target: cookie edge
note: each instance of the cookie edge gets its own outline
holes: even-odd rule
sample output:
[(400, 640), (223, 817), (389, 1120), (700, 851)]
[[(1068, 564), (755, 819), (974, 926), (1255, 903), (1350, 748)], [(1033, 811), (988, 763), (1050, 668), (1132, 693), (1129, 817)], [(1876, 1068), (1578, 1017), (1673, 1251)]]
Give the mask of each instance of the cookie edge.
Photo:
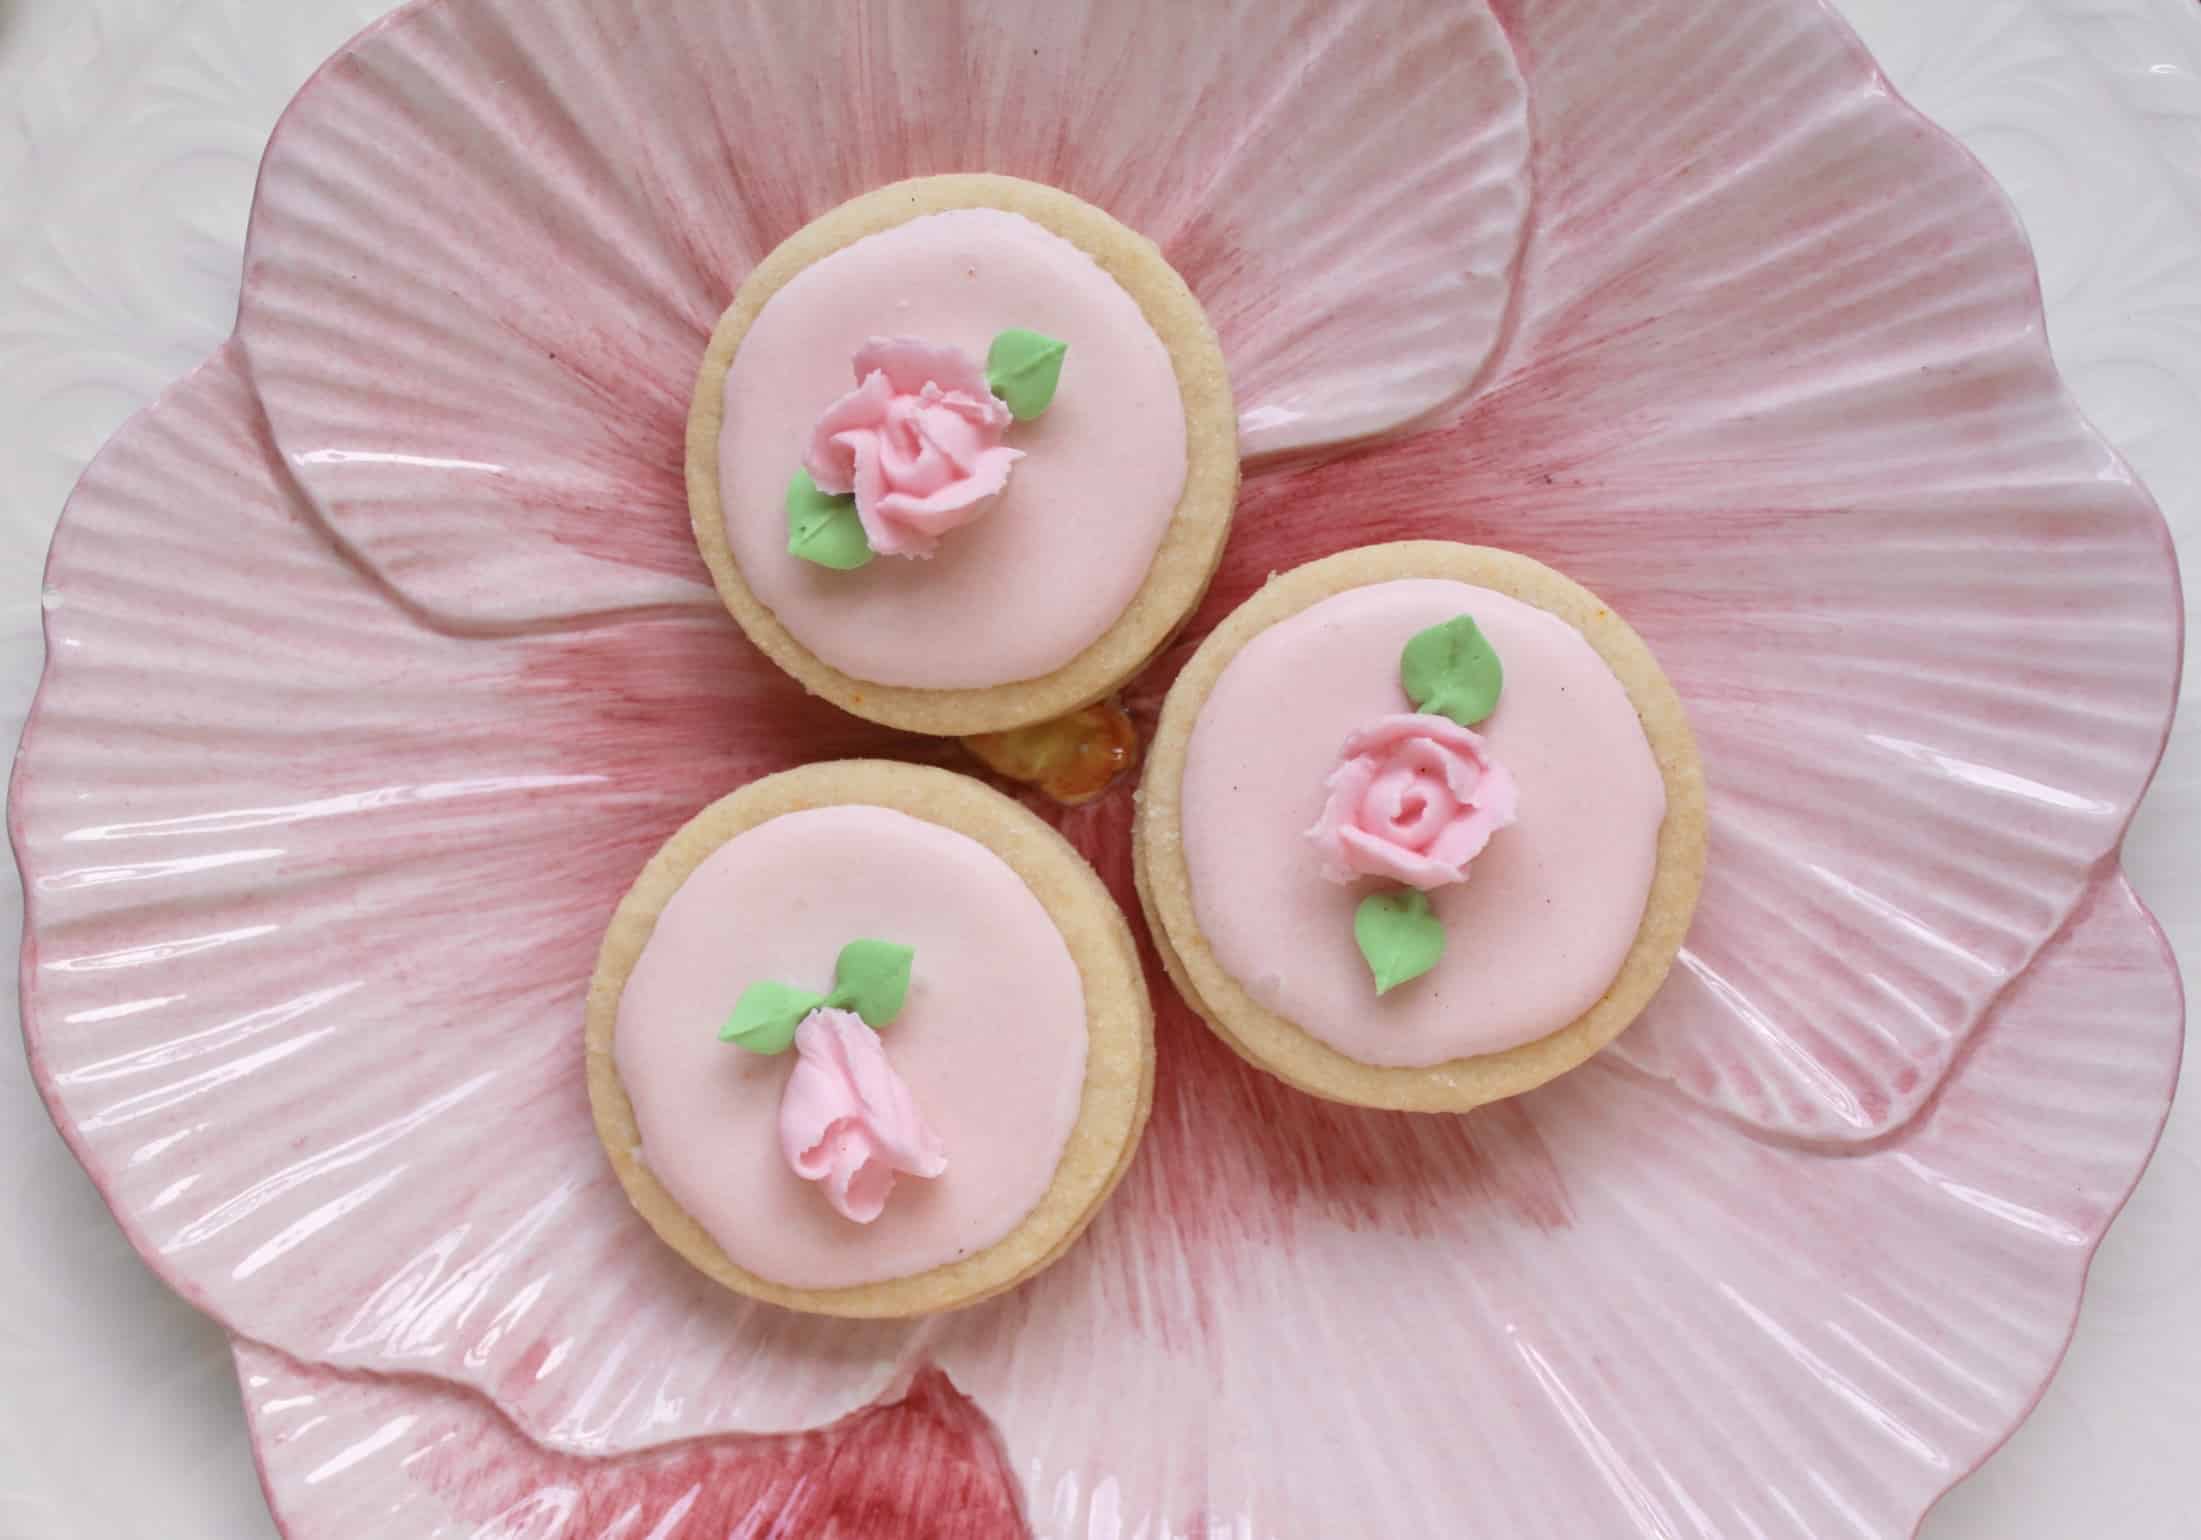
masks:
[[(1532, 558), (1500, 549), (1445, 541), (1410, 541), (1355, 548), (1273, 577), (1211, 632), (1171, 686), (1150, 744), (1134, 822), (1134, 878), (1166, 971), (1211, 1030), (1248, 1061), (1309, 1094), (1356, 1105), (1410, 1111), (1462, 1111), (1524, 1093), (1578, 1066), (1619, 1036), (1656, 994), (1680, 952), (1702, 887), (1707, 851), (1707, 791), (1698, 749), (1678, 695), (1644, 642), (1618, 613), (1588, 589)], [(1568, 1025), (1515, 1048), (1422, 1066), (1377, 1066), (1351, 1058), (1252, 998), (1219, 964), (1198, 927), (1181, 837), (1181, 782), (1190, 737), (1206, 700), (1225, 668), (1254, 636), (1337, 592), (1414, 577), (1448, 579), (1490, 588), (1560, 617), (1582, 634), (1621, 682), (1642, 724), (1667, 791), (1655, 871), (1635, 939), (1605, 995)]]
[[(844, 760), (804, 766), (764, 778), (710, 804), (681, 827), (653, 855), (611, 916), (588, 993), (585, 1017), (585, 1074), (595, 1131), (631, 1204), (662, 1240), (705, 1275), (736, 1293), (797, 1311), (850, 1318), (905, 1318), (961, 1308), (1018, 1285), (1063, 1255), (1106, 1201), (1136, 1152), (1152, 1104), (1154, 1057), (1152, 1000), (1129, 925), (1097, 873), (1062, 836), (1018, 803), (970, 778), (939, 769), (878, 760)], [(640, 1157), (641, 1136), (614, 1057), (619, 999), (665, 905), (701, 862), (736, 835), (786, 813), (837, 805), (888, 807), (977, 839), (1005, 861), (1047, 909), (1078, 967), (1087, 1002), (1088, 1048), (1079, 1111), (1049, 1188), (1013, 1230), (985, 1250), (918, 1274), (835, 1289), (802, 1289), (779, 1284), (739, 1267), (661, 1184)]]
[[(1051, 719), (1101, 699), (1145, 666), (1196, 609), (1220, 562), (1235, 508), (1240, 476), (1236, 413), (1219, 340), (1199, 301), (1154, 243), (1092, 204), (1046, 184), (990, 173), (957, 173), (901, 180), (839, 204), (787, 238), (752, 270), (719, 320), (700, 366), (686, 430), (685, 471), (692, 530), (722, 602), (758, 648), (811, 692), (854, 714), (890, 726), (937, 737), (999, 731)], [(1170, 356), (1185, 414), (1188, 453), (1184, 490), (1140, 587), (1109, 629), (1069, 662), (1038, 678), (975, 689), (927, 689), (862, 681), (825, 663), (793, 636), (747, 585), (731, 552), (720, 489), (719, 443), (724, 422), (726, 377), (741, 341), (766, 303), (800, 271), (838, 250), (924, 215), (968, 208), (991, 208), (1022, 215), (1085, 251), (1134, 300)]]

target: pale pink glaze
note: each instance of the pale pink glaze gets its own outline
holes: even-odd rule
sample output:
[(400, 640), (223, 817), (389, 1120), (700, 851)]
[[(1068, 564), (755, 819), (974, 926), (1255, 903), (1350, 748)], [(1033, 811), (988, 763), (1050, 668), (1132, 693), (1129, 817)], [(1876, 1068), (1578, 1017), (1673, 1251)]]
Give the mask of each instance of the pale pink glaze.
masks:
[(1333, 883), (1349, 883), (1363, 877), (1388, 878), (1425, 891), (1467, 880), (1466, 865), (1481, 852), (1494, 833), (1513, 824), (1517, 810), (1517, 787), (1508, 771), (1492, 759), (1482, 736), (1445, 716), (1399, 712), (1354, 733), (1342, 747), (1340, 762), (1327, 779), (1323, 811), (1306, 833), (1322, 860), (1322, 876)]
[[(1231, 661), (1205, 703), (1187, 749), (1181, 822), (1197, 920), (1219, 963), (1259, 1001), (1346, 1055), (1374, 1065), (1416, 1066), (1518, 1046), (1565, 1025), (1603, 994), (1628, 951), (1645, 907), (1665, 805), (1663, 780), (1625, 690), (1579, 633), (1546, 612), (1491, 591), (1448, 580), (1399, 580), (1339, 593), (1262, 632)], [(1342, 886), (1323, 879), (1321, 854), (1302, 834), (1322, 809), (1324, 783), (1349, 735), (1407, 704), (1399, 679), (1400, 650), (1416, 632), (1471, 613), (1503, 661), (1506, 683), (1497, 709), (1477, 730), (1520, 788), (1520, 819), (1477, 856), (1472, 880), (1430, 894), (1448, 936), (1444, 956), (1431, 972), (1378, 998), (1353, 937), (1353, 909), (1381, 880)]]
[(1009, 408), (991, 392), (979, 362), (960, 349), (909, 338), (873, 338), (857, 351), (852, 364), (858, 386), (827, 409), (813, 429), (803, 461), (817, 486), (828, 494), (853, 496), (870, 548), (878, 555), (930, 558), (941, 534), (974, 521), (995, 506), (1021, 453), (1001, 443), (1013, 419)]
[[(1016, 1227), (1049, 1186), (1077, 1114), (1087, 1051), (1085, 1000), (1076, 964), (1043, 906), (1008, 865), (972, 838), (889, 809), (838, 806), (783, 815), (730, 840), (699, 865), (666, 906), (624, 989), (615, 1038), (616, 1067), (635, 1109), (645, 1163), (737, 1265), (775, 1282), (812, 1289), (850, 1286), (919, 1272), (986, 1247)], [(779, 1108), (797, 1057), (750, 1054), (716, 1038), (741, 989), (763, 978), (824, 990), (840, 946), (861, 936), (896, 941), (916, 950), (909, 999), (884, 1034), (895, 1071), (943, 1143), (950, 1167), (935, 1180), (902, 1184), (875, 1223), (853, 1226), (788, 1165), (781, 1144)]]
[(779, 1110), (779, 1136), (788, 1167), (805, 1180), (818, 1184), (824, 1198), (847, 1219), (867, 1225), (879, 1217), (900, 1173), (934, 1179), (947, 1169), (944, 1144), (891, 1064), (881, 1035), (852, 1011), (828, 1008), (812, 1012), (798, 1027), (793, 1044), (797, 1060), (788, 1077)]
[[(1111, 627), (1143, 582), (1182, 493), (1187, 459), (1183, 408), (1168, 352), (1129, 295), (1078, 248), (1024, 217), (985, 208), (931, 214), (856, 242), (801, 271), (761, 309), (730, 366), (720, 448), (722, 497), (731, 552), (754, 593), (816, 657), (858, 679), (919, 688), (978, 688), (1041, 676), (1067, 663)], [(917, 336), (982, 357), (996, 334), (1016, 326), (1041, 331), (1068, 344), (1060, 387), (1046, 415), (1014, 428), (1014, 446), (1025, 454), (996, 506), (923, 563), (877, 561), (855, 572), (833, 571), (790, 557), (786, 549), (785, 490), (821, 414), (849, 390), (849, 359), (873, 336)]]

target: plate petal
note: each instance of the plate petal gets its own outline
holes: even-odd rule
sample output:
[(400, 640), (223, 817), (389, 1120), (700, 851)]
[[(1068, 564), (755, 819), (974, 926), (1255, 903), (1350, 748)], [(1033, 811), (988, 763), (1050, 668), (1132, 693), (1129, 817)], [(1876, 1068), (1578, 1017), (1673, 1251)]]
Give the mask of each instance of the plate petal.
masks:
[(434, 1374), (484, 1389), (537, 1436), (576, 1450), (614, 1449), (705, 1429), (810, 1427), (867, 1402), (903, 1372), (908, 1330), (818, 1325), (726, 1295), (659, 1244), (628, 1206), (594, 1138), (582, 1080), (581, 1003), (609, 911), (655, 845), (712, 796), (797, 758), (877, 751), (894, 740), (808, 699), (715, 619), (638, 621), (553, 636), (483, 639), (434, 633), (342, 555), (283, 480), (232, 349), (124, 430), (85, 476), (63, 521), (48, 575), (50, 665), (19, 760), (10, 813), (30, 905), (24, 961), (25, 1035), (53, 1114), (140, 1251), (178, 1290), (218, 1318), (300, 1357), (385, 1372)]
[[(927, 1469), (973, 1496), (938, 1517), (883, 1498), (866, 1540), (1021, 1533), (990, 1498), (987, 1470), (1014, 1472), (1032, 1533), (1046, 1540), (1105, 1534), (1307, 1536), (1460, 1533), (1461, 1517), (1518, 1540), (1801, 1533), (1903, 1535), (2028, 1412), (2068, 1339), (2088, 1259), (2155, 1142), (2175, 1076), (2182, 1006), (2166, 946), (2121, 879), (2101, 884), (1983, 1031), (1936, 1104), (1886, 1148), (1838, 1156), (1753, 1141), (1659, 1085), (1601, 1063), (1524, 1100), (1462, 1120), (1359, 1113), (1295, 1096), (1236, 1062), (1182, 1015), (1169, 1029), (1153, 1139), (1086, 1241), (1031, 1286), (942, 1323), (941, 1360), (910, 1398), (845, 1425), (852, 1442), (891, 1417), (875, 1491), (909, 1491)], [(271, 1495), (293, 1540), (354, 1535), (364, 1512), (399, 1512), (420, 1535), (642, 1533), (688, 1501), (728, 1534), (779, 1516), (787, 1442), (741, 1439), (598, 1463), (540, 1451), (464, 1392), (304, 1371), (246, 1347), (239, 1357)], [(854, 1472), (822, 1436), (803, 1444), (820, 1472), (801, 1500), (834, 1501)], [(999, 1426), (998, 1468), (959, 1397), (950, 1378)]]
[(299, 1363), (259, 1344), (237, 1340), (235, 1358), (264, 1485), (287, 1540), (342, 1540), (401, 1535), (408, 1540), (657, 1540), (745, 1535), (845, 1536), (876, 1540), (1001, 1540), (1023, 1533), (1015, 1484), (985, 1419), (936, 1369), (923, 1372), (893, 1400), (856, 1412), (824, 1431), (788, 1437), (733, 1437), (692, 1442), (612, 1459), (548, 1455), (471, 1392), (426, 1381), (376, 1379)]
[(935, 1349), (948, 1374), (995, 1419), (1044, 1537), (1090, 1533), (1449, 1534), (1471, 1510), (1481, 1532), (1527, 1537), (1910, 1533), (1932, 1500), (1987, 1455), (2031, 1408), (2068, 1339), (2088, 1259), (2154, 1146), (2175, 1077), (2183, 1008), (2166, 945), (2120, 880), (2100, 887), (1980, 1035), (1938, 1102), (1892, 1142), (1869, 1153), (1815, 1153), (1753, 1140), (1659, 1085), (1603, 1063), (1465, 1120), (1361, 1114), (1281, 1092), (1183, 1019), (1165, 1040), (1154, 1126), (1138, 1165), (1078, 1252), (988, 1313), (956, 1318)]
[(1249, 453), (1314, 449), (1411, 420), (1465, 391), (1499, 338), (1528, 203), (1525, 92), (1502, 31), (1482, 3), (1426, 7), (1409, 0), (1235, 0), (1221, 8), (1160, 0), (811, 7), (754, 0), (671, 0), (637, 13), (593, 0), (452, 0), (409, 8), (362, 36), (309, 83), (271, 140), (254, 211), (239, 327), (287, 463), (335, 530), (380, 577), (432, 614), (485, 627), (642, 607), (715, 603), (689, 533), (681, 465), (693, 374), (717, 315), (754, 262), (803, 222), (855, 193), (910, 175), (985, 168), (1048, 181), (1094, 200), (1162, 244), (1211, 311), (1233, 371)]
[(1523, 274), (1523, 310), (1503, 368), (1457, 423), (1307, 473), (1252, 481), (1195, 637), (1275, 570), (1371, 540), (1441, 536), (1509, 547), (1548, 561), (1606, 596), (1645, 635), (1686, 700), (1711, 784), (1709, 877), (1683, 966), (1614, 1051), (1730, 1115), (1783, 1137), (1850, 1142), (1879, 1138), (1923, 1107), (1977, 1020), (2060, 924), (2116, 845), (2160, 754), (2174, 700), (2183, 617), (2163, 518), (2063, 390), (2047, 350), (2030, 254), (2004, 197), (1962, 147), (1896, 103), (1841, 24), (1823, 7), (1756, 0), (1710, 9), (1681, 0), (1577, 0), (1505, 10), (1534, 85), (1540, 215)]

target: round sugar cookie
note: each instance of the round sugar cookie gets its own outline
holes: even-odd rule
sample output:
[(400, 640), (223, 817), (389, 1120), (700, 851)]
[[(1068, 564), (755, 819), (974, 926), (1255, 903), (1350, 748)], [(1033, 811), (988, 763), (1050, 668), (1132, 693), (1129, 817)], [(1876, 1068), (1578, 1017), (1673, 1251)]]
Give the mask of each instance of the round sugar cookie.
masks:
[[(812, 764), (758, 781), (707, 807), (658, 850), (612, 917), (587, 1002), (586, 1069), (596, 1130), (632, 1203), (665, 1242), (724, 1287), (786, 1308), (845, 1317), (908, 1317), (972, 1304), (1036, 1274), (1072, 1244), (1130, 1163), (1152, 1102), (1151, 1005), (1130, 928), (1100, 879), (1060, 835), (1020, 805), (972, 779), (936, 769), (873, 760)], [(757, 1000), (784, 1006), (774, 1029), (726, 1040)], [(887, 986), (849, 957), (900, 957), (900, 984)], [(797, 1168), (797, 1153), (858, 1174), (846, 1183)], [(931, 1162), (889, 1158), (920, 1144)]]
[(1170, 976), (1212, 1028), (1247, 1059), (1299, 1088), (1333, 1100), (1401, 1110), (1460, 1111), (1526, 1091), (1585, 1061), (1639, 1015), (1667, 974), (1687, 932), (1706, 861), (1705, 778), (1680, 701), (1643, 641), (1596, 595), (1518, 553), (1449, 542), (1404, 542), (1352, 550), (1275, 577), (1217, 627), (1172, 685), (1150, 746), (1135, 826), (1136, 880)]
[[(1000, 731), (1056, 717), (1103, 697), (1152, 658), (1199, 602), (1221, 554), (1240, 481), (1235, 414), (1220, 347), (1200, 304), (1153, 243), (1077, 197), (1040, 184), (993, 174), (958, 174), (897, 182), (834, 208), (781, 243), (743, 282), (717, 327), (699, 371), (687, 433), (686, 474), (694, 534), (722, 599), (749, 638), (808, 689), (857, 715), (906, 730), (949, 736)], [(1050, 359), (1033, 353), (1032, 335), (1062, 347)], [(1019, 392), (1052, 369), (1051, 391)]]

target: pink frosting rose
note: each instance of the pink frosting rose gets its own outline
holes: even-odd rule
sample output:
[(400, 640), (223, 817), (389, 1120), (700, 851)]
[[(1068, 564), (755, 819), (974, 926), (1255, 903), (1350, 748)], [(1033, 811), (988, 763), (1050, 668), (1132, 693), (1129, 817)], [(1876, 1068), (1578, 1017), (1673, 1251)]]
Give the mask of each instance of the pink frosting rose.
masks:
[(1341, 762), (1327, 779), (1328, 799), (1320, 817), (1306, 835), (1323, 854), (1322, 876), (1341, 884), (1365, 875), (1391, 878), (1423, 891), (1466, 880), (1466, 865), (1483, 849), (1492, 834), (1515, 821), (1518, 794), (1511, 773), (1490, 758), (1483, 737), (1446, 717), (1430, 714), (1392, 714), (1350, 736), (1343, 747)]
[(958, 349), (905, 338), (872, 338), (853, 356), (858, 388), (829, 406), (815, 427), (803, 463), (816, 485), (827, 494), (855, 494), (857, 513), (873, 552), (883, 555), (930, 557), (940, 534), (978, 519), (997, 500), (1020, 453), (1001, 444), (1013, 414), (989, 389), (979, 363)]
[(880, 1035), (853, 1012), (823, 1007), (810, 1013), (799, 1026), (793, 1043), (798, 1057), (781, 1098), (779, 1128), (783, 1150), (790, 1167), (803, 1179), (822, 1183), (826, 1199), (846, 1218), (867, 1225), (880, 1215), (898, 1173), (935, 1178), (947, 1168), (943, 1144), (923, 1119), (907, 1086), (887, 1063)]

